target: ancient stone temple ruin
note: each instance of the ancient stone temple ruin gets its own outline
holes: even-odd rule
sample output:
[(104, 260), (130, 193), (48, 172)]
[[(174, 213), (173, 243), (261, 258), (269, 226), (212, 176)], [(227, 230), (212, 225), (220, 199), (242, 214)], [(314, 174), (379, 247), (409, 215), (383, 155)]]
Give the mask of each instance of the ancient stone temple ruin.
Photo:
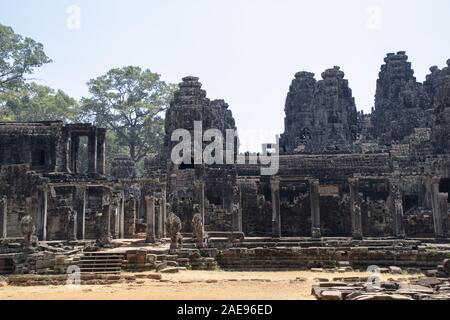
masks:
[[(156, 257), (150, 263), (148, 258), (154, 248), (166, 244), (162, 250), (172, 258), (172, 265), (213, 268), (217, 265), (232, 270), (288, 269), (332, 265), (339, 261), (348, 261), (354, 266), (393, 264), (431, 269), (446, 257), (439, 245), (449, 240), (450, 147), (450, 59), (445, 68), (432, 67), (424, 83), (418, 82), (405, 51), (385, 57), (378, 79), (373, 113), (358, 112), (349, 82), (340, 66), (325, 70), (319, 80), (310, 72), (298, 72), (289, 88), (285, 106), (285, 129), (278, 144), (279, 170), (275, 176), (261, 175), (262, 162), (238, 161), (239, 157), (247, 159), (249, 154), (238, 153), (238, 137), (233, 137), (232, 163), (208, 165), (194, 162), (195, 154), (187, 155), (182, 164), (173, 164), (170, 154), (177, 142), (171, 139), (175, 129), (185, 129), (193, 135), (196, 125), (201, 124), (201, 130), (216, 129), (225, 136), (227, 130), (236, 130), (236, 125), (230, 107), (224, 100), (210, 100), (197, 77), (185, 77), (179, 86), (166, 113), (164, 148), (160, 154), (147, 156), (144, 176), (137, 176), (135, 165), (128, 157), (120, 155), (113, 161), (109, 175), (105, 175), (105, 130), (86, 124), (64, 124), (60, 122), (16, 123), (0, 123), (0, 235), (3, 240), (3, 252), (10, 255), (19, 252), (17, 242), (21, 238), (20, 225), (24, 217), (30, 217), (35, 226), (35, 241), (59, 241), (73, 246), (84, 245), (80, 252), (86, 254), (89, 245), (99, 248), (125, 246), (121, 239), (129, 239), (144, 247), (144, 253), (128, 248), (121, 251), (128, 268), (160, 265)], [(427, 243), (432, 243), (438, 250), (427, 250)], [(79, 156), (82, 151), (88, 154), (85, 161)]]

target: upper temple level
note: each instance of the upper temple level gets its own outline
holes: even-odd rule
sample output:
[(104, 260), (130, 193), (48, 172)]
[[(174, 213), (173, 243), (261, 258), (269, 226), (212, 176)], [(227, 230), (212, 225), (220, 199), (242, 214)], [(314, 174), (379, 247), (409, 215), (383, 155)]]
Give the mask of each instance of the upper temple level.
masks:
[[(32, 170), (40, 172), (53, 172), (74, 174), (105, 175), (105, 138), (106, 130), (87, 124), (71, 124), (65, 125), (60, 121), (49, 121), (47, 122), (0, 122), (0, 166), (19, 164), (29, 164)], [(84, 146), (88, 154), (86, 163), (82, 163), (79, 155), (82, 144), (80, 139), (85, 139)], [(79, 167), (85, 166), (84, 170)]]
[[(449, 141), (450, 115), (450, 60), (446, 61), (446, 66), (441, 69), (436, 66), (430, 67), (430, 72), (423, 83), (417, 81), (409, 58), (403, 50), (396, 53), (388, 53), (381, 66), (377, 81), (373, 112), (369, 114), (358, 112), (348, 80), (344, 79), (344, 74), (338, 66), (327, 70), (322, 74), (322, 80), (317, 81), (313, 73), (303, 71), (297, 73), (289, 89), (285, 105), (285, 130), (280, 139), (280, 152), (290, 154), (302, 153), (317, 154), (327, 154), (393, 152), (406, 146), (414, 148), (422, 155), (448, 154), (450, 147)], [(426, 140), (418, 142), (416, 137), (426, 132)]]

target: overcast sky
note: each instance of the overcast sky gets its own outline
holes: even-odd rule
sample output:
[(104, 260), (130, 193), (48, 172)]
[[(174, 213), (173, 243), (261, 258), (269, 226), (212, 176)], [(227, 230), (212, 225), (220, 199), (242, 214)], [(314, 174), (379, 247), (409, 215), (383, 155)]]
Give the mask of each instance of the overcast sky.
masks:
[(261, 142), (270, 142), (272, 135), (283, 132), (284, 106), (286, 94), (295, 73), (302, 70), (314, 72), (318, 80), (322, 71), (338, 64), (345, 73), (355, 96), (358, 109), (369, 112), (373, 104), (377, 75), (387, 52), (407, 51), (419, 81), (423, 81), (431, 65), (443, 67), (450, 56), (450, 1), (446, 0), (372, 0), (309, 1), (291, 0), (31, 0), (0, 0), (0, 23), (13, 27), (16, 32), (30, 37), (44, 44), (46, 53), (55, 62), (40, 69), (35, 76), (43, 84), (65, 91), (77, 99), (87, 95), (86, 81), (103, 74), (113, 67), (137, 65), (161, 74), (166, 82), (180, 83), (182, 77), (189, 75), (199, 76), (210, 99), (223, 98), (229, 103), (237, 122), (244, 149), (256, 150)]

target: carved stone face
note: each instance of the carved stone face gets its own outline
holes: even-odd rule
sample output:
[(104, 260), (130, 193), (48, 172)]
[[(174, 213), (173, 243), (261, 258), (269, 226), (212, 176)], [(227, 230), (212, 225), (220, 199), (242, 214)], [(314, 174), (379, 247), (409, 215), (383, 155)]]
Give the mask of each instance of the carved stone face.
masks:
[(20, 229), (23, 236), (28, 236), (34, 233), (35, 229), (35, 228), (32, 217), (28, 215), (24, 217), (23, 217), (20, 223)]

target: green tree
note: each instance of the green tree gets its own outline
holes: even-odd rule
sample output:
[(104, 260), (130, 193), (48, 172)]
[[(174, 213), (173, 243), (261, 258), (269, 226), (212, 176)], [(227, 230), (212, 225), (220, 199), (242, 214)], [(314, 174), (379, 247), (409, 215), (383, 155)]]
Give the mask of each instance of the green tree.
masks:
[(0, 98), (3, 102), (3, 116), (6, 120), (23, 121), (38, 121), (61, 120), (65, 122), (75, 122), (79, 111), (79, 105), (77, 101), (69, 96), (61, 90), (56, 91), (49, 87), (37, 84), (33, 82), (28, 84), (24, 84), (21, 88), (4, 93)]
[(46, 55), (43, 49), (43, 45), (34, 41), (33, 39), (16, 34), (12, 28), (4, 25), (0, 24), (0, 94), (4, 94), (5, 91), (9, 89), (15, 89), (24, 84), (26, 75), (32, 74), (35, 68), (39, 67), (51, 61)]
[[(164, 125), (162, 116), (168, 105), (175, 86), (167, 84), (160, 79), (160, 75), (134, 66), (112, 69), (104, 75), (89, 81), (88, 86), (91, 97), (82, 99), (82, 107), (83, 119), (111, 130), (115, 135), (116, 143), (127, 148), (130, 158), (137, 163), (144, 159), (147, 154), (160, 152), (163, 143)], [(106, 143), (114, 143), (113, 138)]]

